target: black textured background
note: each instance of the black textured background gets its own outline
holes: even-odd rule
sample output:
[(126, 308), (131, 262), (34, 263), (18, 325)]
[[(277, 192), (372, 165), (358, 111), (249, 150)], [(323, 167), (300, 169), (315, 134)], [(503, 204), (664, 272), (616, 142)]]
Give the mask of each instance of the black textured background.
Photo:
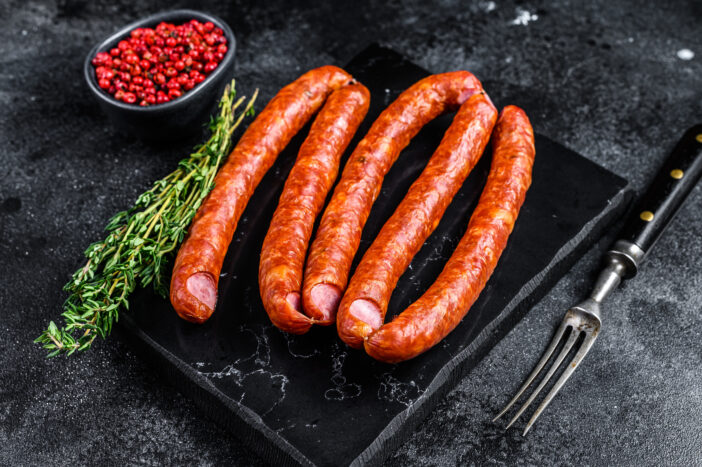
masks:
[[(477, 74), (496, 101), (514, 103), (527, 109), (536, 130), (588, 156), (642, 188), (685, 128), (702, 120), (702, 4), (693, 1), (646, 5), (636, 1), (558, 2), (361, 2), (138, 2), (65, 0), (56, 2), (0, 2), (0, 295), (0, 464), (259, 464), (241, 443), (201, 415), (130, 352), (118, 337), (98, 344), (87, 354), (48, 361), (31, 341), (60, 311), (63, 284), (80, 264), (82, 249), (102, 236), (101, 230), (110, 215), (126, 206), (153, 180), (167, 173), (187, 151), (190, 141), (159, 149), (116, 133), (91, 100), (81, 76), (82, 59), (94, 42), (136, 18), (165, 8), (194, 7), (222, 16), (233, 28), (238, 40), (236, 76), (244, 93), (260, 86), (262, 104), (280, 87), (308, 69), (326, 63), (343, 64), (372, 40), (393, 48), (435, 73), (463, 67)], [(533, 365), (565, 308), (586, 293), (608, 238), (591, 251), (446, 399), (387, 464), (427, 464), (697, 464), (702, 458), (702, 316), (702, 274), (699, 267), (702, 254), (702, 191), (697, 188), (636, 279), (608, 301), (604, 331), (590, 356), (526, 439), (515, 430), (506, 432), (489, 421)], [(688, 48), (696, 55), (687, 61), (677, 52)]]

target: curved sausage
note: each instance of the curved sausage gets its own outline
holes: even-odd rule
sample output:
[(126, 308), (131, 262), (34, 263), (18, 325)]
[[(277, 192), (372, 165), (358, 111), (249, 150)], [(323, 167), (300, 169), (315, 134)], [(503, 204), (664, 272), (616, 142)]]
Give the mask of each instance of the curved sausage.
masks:
[(337, 327), (340, 338), (351, 347), (360, 348), (365, 337), (382, 326), (393, 289), (415, 255), (440, 221), (447, 207), (482, 154), (488, 142), (497, 117), (497, 111), (486, 95), (482, 93), (472, 96), (462, 105), (426, 167), (409, 189), (406, 195), (366, 252), (354, 273), (340, 304), (337, 316)]
[(301, 334), (308, 331), (314, 321), (302, 314), (300, 293), (305, 256), (316, 217), (321, 212), (327, 195), (337, 177), (340, 159), (368, 110), (370, 93), (362, 84), (351, 84), (333, 92), (316, 118), (306, 139), (300, 149), (296, 162), (289, 175), (263, 244), (259, 269), (259, 288), (264, 306), (272, 322), (280, 329), (295, 334)]
[(334, 323), (337, 308), (347, 282), (352, 261), (360, 242), (362, 231), (372, 206), (380, 191), (384, 177), (402, 150), (424, 125), (446, 111), (454, 110), (466, 101), (471, 95), (482, 92), (481, 83), (468, 71), (458, 71), (430, 76), (419, 81), (406, 90), (382, 112), (348, 160), (328, 206), (323, 214), (318, 231), (310, 249), (303, 285), (303, 307), (307, 315), (322, 323)]
[(199, 209), (191, 225), (188, 236), (178, 252), (172, 275), (170, 291), (171, 302), (177, 313), (186, 320), (199, 323), (208, 319), (215, 307), (219, 276), (224, 258), (240, 217), (258, 183), (290, 140), (322, 105), (330, 93), (348, 83), (353, 78), (341, 68), (325, 66), (307, 72), (295, 81), (281, 89), (250, 125), (215, 178), (215, 186)]
[(371, 334), (364, 343), (365, 350), (373, 358), (386, 362), (398, 362), (412, 358), (434, 346), (458, 325), (479, 295), (493, 271), (504, 248), (530, 184), (535, 151), (533, 130), (525, 113), (516, 106), (507, 106), (500, 115), (492, 142), (494, 151), (490, 173), (476, 209), (472, 215), (466, 232), (438, 278), (422, 296), (392, 321)]

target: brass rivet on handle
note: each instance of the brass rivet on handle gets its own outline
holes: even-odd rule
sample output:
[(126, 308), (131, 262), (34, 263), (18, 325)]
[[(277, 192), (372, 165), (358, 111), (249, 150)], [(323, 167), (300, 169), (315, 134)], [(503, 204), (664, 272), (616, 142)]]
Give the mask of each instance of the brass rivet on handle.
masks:
[(639, 217), (644, 221), (649, 222), (653, 220), (654, 216), (654, 214), (650, 211), (642, 211)]
[(675, 179), (680, 179), (683, 177), (684, 173), (682, 170), (678, 169), (674, 169), (670, 172), (670, 176)]
[(697, 135), (696, 136), (696, 140), (701, 143), (702, 143), (702, 133), (701, 133)]

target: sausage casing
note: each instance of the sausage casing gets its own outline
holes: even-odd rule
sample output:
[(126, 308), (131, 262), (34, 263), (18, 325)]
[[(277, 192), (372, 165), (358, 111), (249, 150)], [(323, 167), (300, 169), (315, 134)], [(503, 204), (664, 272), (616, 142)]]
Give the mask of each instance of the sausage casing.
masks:
[(440, 341), (459, 324), (479, 295), (491, 275), (506, 244), (531, 181), (531, 175), (535, 151), (533, 130), (525, 113), (519, 107), (507, 106), (501, 113), (492, 139), (493, 158), (486, 185), (464, 235), (439, 276), (423, 295), (392, 321), (371, 334), (364, 343), (365, 351), (374, 358), (386, 362), (397, 362), (409, 359), (429, 349)]
[(172, 305), (180, 316), (188, 321), (201, 323), (208, 319), (215, 307), (218, 281), (224, 258), (240, 217), (260, 180), (273, 164), (278, 155), (293, 137), (322, 105), (330, 93), (348, 83), (353, 78), (341, 68), (325, 66), (310, 71), (280, 90), (250, 125), (215, 178), (215, 186), (203, 203), (193, 220), (187, 237), (178, 253), (171, 278), (170, 297)]
[(305, 256), (316, 218), (322, 210), (326, 197), (337, 177), (340, 159), (368, 110), (370, 93), (363, 85), (357, 83), (342, 87), (331, 94), (313, 123), (308, 136), (302, 145), (295, 163), (289, 174), (263, 244), (259, 268), (259, 287), (263, 304), (272, 322), (280, 329), (295, 334), (305, 333), (314, 321), (302, 314), (300, 294)]
[(340, 338), (352, 347), (361, 347), (365, 338), (382, 325), (393, 290), (414, 256), (437, 226), (449, 204), (482, 154), (488, 142), (497, 117), (497, 111), (486, 95), (482, 93), (472, 96), (462, 105), (426, 167), (409, 189), (406, 195), (368, 249), (357, 267), (340, 304), (337, 319), (337, 326)]
[(334, 321), (338, 305), (347, 283), (352, 261), (360, 243), (362, 231), (372, 206), (380, 191), (384, 177), (400, 153), (425, 124), (446, 111), (454, 110), (466, 101), (471, 95), (482, 92), (482, 86), (475, 76), (465, 70), (429, 76), (419, 81), (406, 90), (380, 114), (366, 135), (354, 150), (344, 168), (341, 178), (323, 215), (308, 257), (303, 285), (303, 307), (308, 316), (319, 316), (328, 322)]

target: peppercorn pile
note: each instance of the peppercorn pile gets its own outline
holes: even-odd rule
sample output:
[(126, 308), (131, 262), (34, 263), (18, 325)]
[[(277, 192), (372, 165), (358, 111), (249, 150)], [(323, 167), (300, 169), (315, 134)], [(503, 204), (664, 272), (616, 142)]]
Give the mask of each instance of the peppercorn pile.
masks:
[(184, 24), (178, 25), (162, 22), (154, 28), (138, 28), (130, 32), (129, 36), (108, 52), (99, 52), (92, 60), (99, 86), (118, 100), (130, 104), (145, 106), (165, 103), (178, 98), (192, 89), (216, 69), (228, 50), (227, 41), (222, 30), (210, 22), (202, 23), (194, 19)]

